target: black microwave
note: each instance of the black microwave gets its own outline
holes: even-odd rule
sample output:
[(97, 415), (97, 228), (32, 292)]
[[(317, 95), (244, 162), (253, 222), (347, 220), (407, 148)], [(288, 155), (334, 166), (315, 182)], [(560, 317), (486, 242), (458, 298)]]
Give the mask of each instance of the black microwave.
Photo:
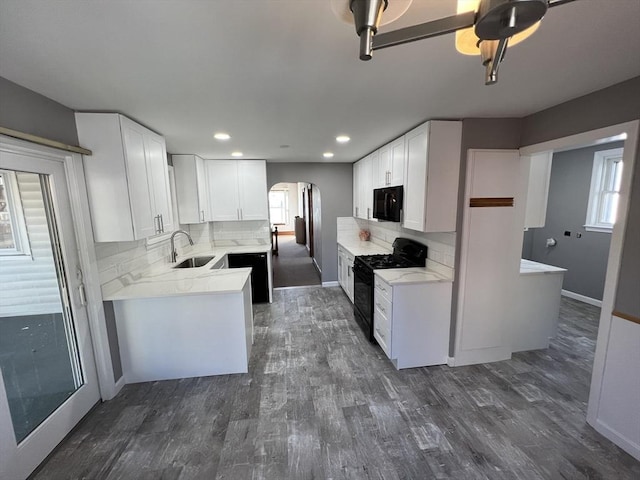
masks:
[(400, 222), (403, 203), (403, 186), (395, 186), (393, 187), (389, 187), (374, 189), (373, 214), (374, 218), (381, 220), (396, 222)]

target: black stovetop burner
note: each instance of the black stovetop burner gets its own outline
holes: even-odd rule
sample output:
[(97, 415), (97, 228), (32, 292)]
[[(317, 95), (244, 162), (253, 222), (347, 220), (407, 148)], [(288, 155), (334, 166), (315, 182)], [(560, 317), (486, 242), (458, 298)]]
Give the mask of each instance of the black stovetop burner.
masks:
[(395, 268), (424, 267), (427, 256), (427, 246), (406, 238), (396, 238), (393, 244), (393, 254), (385, 254), (357, 256), (354, 263), (355, 269), (368, 269), (370, 270)]
[(367, 266), (372, 269), (406, 268), (410, 267), (419, 266), (419, 264), (397, 257), (392, 254), (379, 254), (377, 255), (358, 256), (358, 259)]

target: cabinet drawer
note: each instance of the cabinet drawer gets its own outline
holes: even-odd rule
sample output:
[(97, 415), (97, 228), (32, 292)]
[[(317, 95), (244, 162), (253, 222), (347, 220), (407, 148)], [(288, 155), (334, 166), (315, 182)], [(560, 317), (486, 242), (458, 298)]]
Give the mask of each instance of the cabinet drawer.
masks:
[(382, 296), (390, 302), (392, 299), (392, 287), (388, 283), (381, 279), (376, 275), (375, 278), (375, 290), (376, 298)]
[(374, 336), (387, 356), (391, 359), (391, 353), (390, 349), (391, 343), (391, 332), (390, 323), (376, 308), (374, 315)]
[(390, 300), (385, 297), (376, 290), (374, 297), (374, 304), (375, 310), (377, 310), (388, 319), (390, 320), (392, 315), (392, 304)]

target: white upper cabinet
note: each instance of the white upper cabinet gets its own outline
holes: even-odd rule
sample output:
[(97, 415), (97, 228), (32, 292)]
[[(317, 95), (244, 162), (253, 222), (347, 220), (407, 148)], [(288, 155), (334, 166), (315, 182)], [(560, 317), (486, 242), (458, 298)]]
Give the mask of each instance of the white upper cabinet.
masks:
[(353, 181), (354, 195), (354, 216), (363, 219), (372, 219), (373, 209), (373, 166), (378, 163), (378, 152), (376, 151), (364, 158), (354, 164), (354, 177)]
[(238, 162), (238, 169), (240, 208), (241, 220), (267, 220), (269, 216), (268, 198), (266, 168), (266, 161), (246, 161), (242, 160)]
[(84, 169), (91, 211), (95, 242), (130, 241), (137, 240), (173, 230), (174, 226), (171, 204), (165, 142), (163, 137), (119, 114), (101, 113), (76, 113), (76, 121), (80, 143), (92, 150), (93, 155), (84, 159)]
[(207, 181), (203, 159), (196, 155), (172, 155), (176, 185), (176, 189), (179, 219), (181, 224), (194, 224), (206, 222), (211, 220), (208, 194)]
[(404, 205), (403, 227), (424, 232), (450, 232), (456, 230), (456, 217), (458, 197), (462, 123), (458, 121), (430, 121), (405, 134), (406, 162), (404, 188)]
[(262, 160), (206, 160), (206, 167), (211, 217), (212, 221), (265, 220), (269, 219), (266, 170), (266, 162)]
[(526, 201), (525, 228), (537, 228), (545, 226), (552, 161), (553, 151), (532, 155), (530, 159), (529, 175)]
[(378, 161), (374, 168), (374, 188), (380, 188), (388, 186), (396, 186), (403, 185), (404, 181), (404, 173), (406, 160), (405, 149), (405, 135), (378, 149)]

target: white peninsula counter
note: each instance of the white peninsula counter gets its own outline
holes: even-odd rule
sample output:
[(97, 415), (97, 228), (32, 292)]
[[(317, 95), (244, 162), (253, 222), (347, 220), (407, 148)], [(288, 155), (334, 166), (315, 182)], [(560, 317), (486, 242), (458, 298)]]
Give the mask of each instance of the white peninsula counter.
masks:
[(104, 301), (112, 301), (123, 373), (126, 383), (248, 372), (248, 362), (253, 341), (253, 316), (251, 292), (251, 268), (218, 269), (227, 252), (207, 252), (215, 257), (203, 267), (175, 269), (173, 264), (165, 264), (138, 275), (123, 278), (123, 287), (102, 297)]
[(511, 330), (512, 346), (513, 352), (548, 348), (550, 338), (556, 337), (559, 313), (561, 293), (565, 269), (523, 259), (521, 259), (520, 273), (514, 307), (513, 322)]

